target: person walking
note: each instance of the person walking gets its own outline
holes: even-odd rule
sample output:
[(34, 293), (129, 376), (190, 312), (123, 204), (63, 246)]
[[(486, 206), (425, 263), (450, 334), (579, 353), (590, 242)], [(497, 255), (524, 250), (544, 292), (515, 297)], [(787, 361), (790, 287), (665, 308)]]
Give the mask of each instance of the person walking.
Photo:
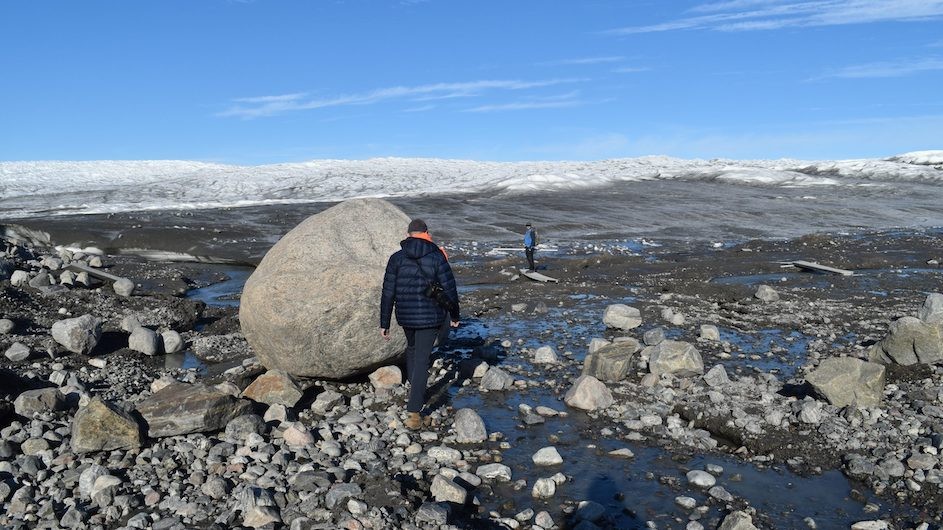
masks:
[(456, 283), (450, 266), (443, 252), (432, 240), (425, 222), (420, 219), (414, 219), (408, 225), (407, 238), (400, 242), (401, 249), (389, 258), (384, 276), (380, 306), (380, 332), (384, 339), (390, 340), (391, 320), (395, 309), (396, 320), (403, 329), (407, 340), (406, 356), (407, 366), (407, 378), (411, 385), (407, 405), (408, 416), (405, 425), (412, 430), (420, 429), (423, 422), (421, 413), (424, 405), (431, 351), (444, 322), (449, 319), (451, 327), (458, 327), (460, 322), (460, 311)]
[(539, 243), (536, 229), (529, 222), (525, 226), (525, 231), (523, 239), (526, 258), (531, 272), (536, 271), (535, 259), (534, 258), (535, 248)]

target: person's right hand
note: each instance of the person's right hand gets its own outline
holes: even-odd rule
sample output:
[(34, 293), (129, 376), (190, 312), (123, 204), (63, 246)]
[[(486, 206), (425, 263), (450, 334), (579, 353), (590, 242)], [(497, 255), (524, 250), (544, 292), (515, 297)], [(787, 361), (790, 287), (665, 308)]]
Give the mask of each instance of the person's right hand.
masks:
[(380, 331), (381, 336), (386, 340), (390, 340), (392, 338), (391, 337), (389, 329), (385, 329), (381, 328)]
[(449, 325), (453, 328), (458, 328), (460, 324), (460, 321), (451, 321)]

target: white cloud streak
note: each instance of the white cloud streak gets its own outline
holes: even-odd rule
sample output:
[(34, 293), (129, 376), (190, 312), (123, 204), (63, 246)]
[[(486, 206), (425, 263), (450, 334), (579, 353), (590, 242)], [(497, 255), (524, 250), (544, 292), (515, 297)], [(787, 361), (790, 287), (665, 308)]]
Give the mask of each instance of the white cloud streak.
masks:
[(326, 98), (314, 98), (304, 93), (237, 98), (229, 108), (216, 115), (222, 117), (259, 118), (293, 112), (340, 106), (367, 105), (396, 100), (421, 101), (478, 96), (485, 93), (497, 91), (517, 91), (585, 81), (585, 79), (568, 78), (531, 81), (513, 80), (483, 80), (455, 83), (440, 83), (412, 86), (398, 86), (378, 89), (368, 92), (335, 96)]
[(892, 62), (879, 62), (860, 65), (849, 66), (814, 79), (842, 78), (850, 79), (902, 77), (926, 72), (943, 70), (943, 58), (925, 58), (921, 59)]
[(573, 107), (587, 104), (587, 102), (579, 98), (579, 91), (573, 91), (568, 93), (538, 98), (533, 98), (513, 102), (496, 104), (488, 104), (466, 109), (465, 112), (473, 112), (478, 113), (508, 111)]
[(707, 13), (702, 15), (681, 18), (652, 25), (623, 27), (604, 32), (613, 35), (624, 35), (681, 30), (751, 31), (779, 29), (789, 27), (806, 27), (860, 24), (882, 22), (928, 22), (943, 17), (943, 0), (728, 0), (730, 1), (702, 4), (690, 10), (694, 13)]
[(590, 65), (621, 62), (625, 59), (623, 56), (600, 56), (598, 57), (589, 57), (565, 59), (540, 63), (542, 65)]

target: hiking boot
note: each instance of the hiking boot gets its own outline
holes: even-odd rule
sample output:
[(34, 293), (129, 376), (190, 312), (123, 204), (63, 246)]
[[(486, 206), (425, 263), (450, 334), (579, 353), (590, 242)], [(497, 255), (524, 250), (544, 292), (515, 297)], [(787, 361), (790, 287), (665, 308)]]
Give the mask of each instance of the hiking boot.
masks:
[(422, 425), (425, 427), (432, 427), (437, 426), (438, 422), (437, 422), (430, 416), (426, 416), (422, 418)]
[(423, 420), (419, 412), (411, 412), (408, 416), (404, 423), (405, 427), (411, 430), (418, 430), (422, 426)]

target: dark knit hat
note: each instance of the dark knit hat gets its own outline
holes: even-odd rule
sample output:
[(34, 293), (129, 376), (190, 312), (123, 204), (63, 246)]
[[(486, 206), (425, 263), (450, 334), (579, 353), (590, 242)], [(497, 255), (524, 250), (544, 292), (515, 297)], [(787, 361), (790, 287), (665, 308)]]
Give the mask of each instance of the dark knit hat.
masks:
[(427, 224), (421, 219), (414, 219), (409, 223), (407, 231), (408, 233), (419, 232), (427, 232), (428, 230)]

